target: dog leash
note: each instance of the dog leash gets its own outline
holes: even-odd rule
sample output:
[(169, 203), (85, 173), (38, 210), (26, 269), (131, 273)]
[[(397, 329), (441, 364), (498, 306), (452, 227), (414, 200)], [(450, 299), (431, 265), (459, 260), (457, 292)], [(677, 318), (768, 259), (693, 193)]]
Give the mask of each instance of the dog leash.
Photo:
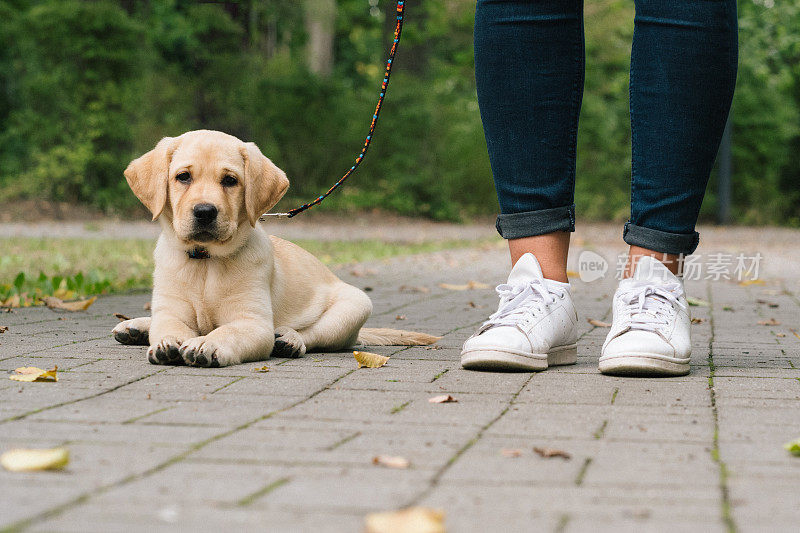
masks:
[(265, 213), (258, 219), (263, 221), (267, 217), (282, 217), (291, 218), (319, 204), (343, 183), (360, 165), (371, 143), (386, 93), (396, 51), (399, 44), (404, 18), (404, 0), (398, 0), (396, 8), (396, 24), (394, 32), (394, 38), (386, 65), (384, 78), (381, 87), (377, 103), (365, 141), (360, 153), (356, 158), (355, 162), (329, 190), (312, 201), (285, 212), (279, 213)]

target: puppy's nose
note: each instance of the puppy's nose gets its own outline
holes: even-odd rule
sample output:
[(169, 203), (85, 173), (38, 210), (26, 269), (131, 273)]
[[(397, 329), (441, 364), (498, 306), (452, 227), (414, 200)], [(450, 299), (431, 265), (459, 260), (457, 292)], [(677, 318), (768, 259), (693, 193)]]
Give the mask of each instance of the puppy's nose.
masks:
[(201, 204), (198, 204), (193, 207), (193, 214), (196, 220), (203, 223), (208, 223), (213, 221), (217, 218), (218, 211), (217, 207), (212, 204), (205, 203)]

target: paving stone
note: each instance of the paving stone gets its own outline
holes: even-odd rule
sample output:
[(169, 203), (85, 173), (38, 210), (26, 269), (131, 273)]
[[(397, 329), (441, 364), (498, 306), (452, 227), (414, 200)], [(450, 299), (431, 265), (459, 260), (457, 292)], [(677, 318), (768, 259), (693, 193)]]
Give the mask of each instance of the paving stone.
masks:
[[(404, 257), (358, 266), (373, 273), (355, 277), (350, 266), (338, 271), (357, 286), (370, 286), (375, 311), (367, 326), (415, 329), (444, 336), (436, 347), (365, 347), (392, 358), (380, 369), (358, 369), (351, 350), (212, 369), (150, 365), (143, 348), (118, 345), (110, 335), (115, 312), (142, 317), (149, 293), (102, 297), (85, 313), (56, 313), (47, 309), (22, 309), (0, 317), (10, 328), (0, 339), (0, 373), (22, 366), (59, 367), (59, 382), (23, 384), (0, 380), (0, 448), (69, 446), (73, 459), (65, 471), (22, 474), (0, 471), (0, 528), (21, 524), (31, 531), (186, 531), (256, 530), (335, 532), (361, 530), (364, 514), (418, 503), (444, 509), (450, 531), (726, 531), (725, 509), (738, 530), (792, 530), (800, 519), (800, 462), (781, 447), (800, 434), (800, 342), (787, 328), (798, 329), (797, 279), (771, 279), (767, 285), (748, 287), (725, 281), (689, 281), (686, 290), (712, 304), (690, 310), (704, 321), (693, 328), (692, 374), (675, 379), (642, 379), (602, 376), (596, 363), (608, 329), (591, 326), (585, 319), (610, 320), (610, 299), (616, 284), (609, 278), (594, 283), (572, 282), (579, 315), (578, 363), (534, 375), (472, 372), (459, 368), (460, 347), (497, 304), (493, 290), (448, 291), (439, 283), (502, 282), (508, 266), (505, 250), (492, 248)], [(380, 454), (406, 457), (411, 467), (400, 471), (374, 465), (371, 458)], [(535, 446), (565, 450), (572, 458), (542, 458), (532, 450)], [(457, 403), (430, 404), (428, 397), (452, 393)], [(781, 326), (758, 326), (757, 321), (775, 317)], [(430, 293), (407, 292), (407, 286), (428, 286)], [(777, 309), (756, 301), (761, 299), (775, 301)], [(266, 363), (269, 373), (252, 372)], [(602, 251), (613, 258), (616, 247)]]

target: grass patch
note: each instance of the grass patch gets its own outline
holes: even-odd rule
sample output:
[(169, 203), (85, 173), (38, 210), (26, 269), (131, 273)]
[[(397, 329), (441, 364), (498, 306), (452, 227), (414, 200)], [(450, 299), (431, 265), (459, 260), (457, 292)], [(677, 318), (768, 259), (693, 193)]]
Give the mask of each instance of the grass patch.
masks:
[[(67, 299), (97, 294), (115, 293), (149, 289), (152, 284), (153, 259), (152, 254), (155, 242), (147, 239), (14, 238), (0, 239), (0, 302), (16, 295), (26, 295), (21, 304), (33, 304), (38, 297), (52, 295)], [(304, 240), (295, 242), (316, 256), (324, 263), (330, 266), (384, 259), (389, 257), (477, 246), (494, 246), (495, 239), (476, 241), (437, 241), (418, 243), (389, 243), (377, 240), (347, 241), (326, 241)]]

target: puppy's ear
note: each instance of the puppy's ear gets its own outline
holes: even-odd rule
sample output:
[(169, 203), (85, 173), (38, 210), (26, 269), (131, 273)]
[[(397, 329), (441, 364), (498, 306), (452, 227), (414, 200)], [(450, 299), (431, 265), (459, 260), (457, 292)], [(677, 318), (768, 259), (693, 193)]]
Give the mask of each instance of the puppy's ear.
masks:
[(169, 167), (174, 152), (178, 144), (178, 138), (164, 137), (153, 150), (132, 161), (124, 172), (127, 181), (133, 192), (150, 211), (155, 221), (160, 215), (166, 203)]
[(250, 224), (254, 227), (260, 216), (276, 204), (285, 193), (289, 186), (289, 182), (284, 172), (271, 162), (254, 143), (248, 142), (240, 150), (245, 162), (245, 206)]

